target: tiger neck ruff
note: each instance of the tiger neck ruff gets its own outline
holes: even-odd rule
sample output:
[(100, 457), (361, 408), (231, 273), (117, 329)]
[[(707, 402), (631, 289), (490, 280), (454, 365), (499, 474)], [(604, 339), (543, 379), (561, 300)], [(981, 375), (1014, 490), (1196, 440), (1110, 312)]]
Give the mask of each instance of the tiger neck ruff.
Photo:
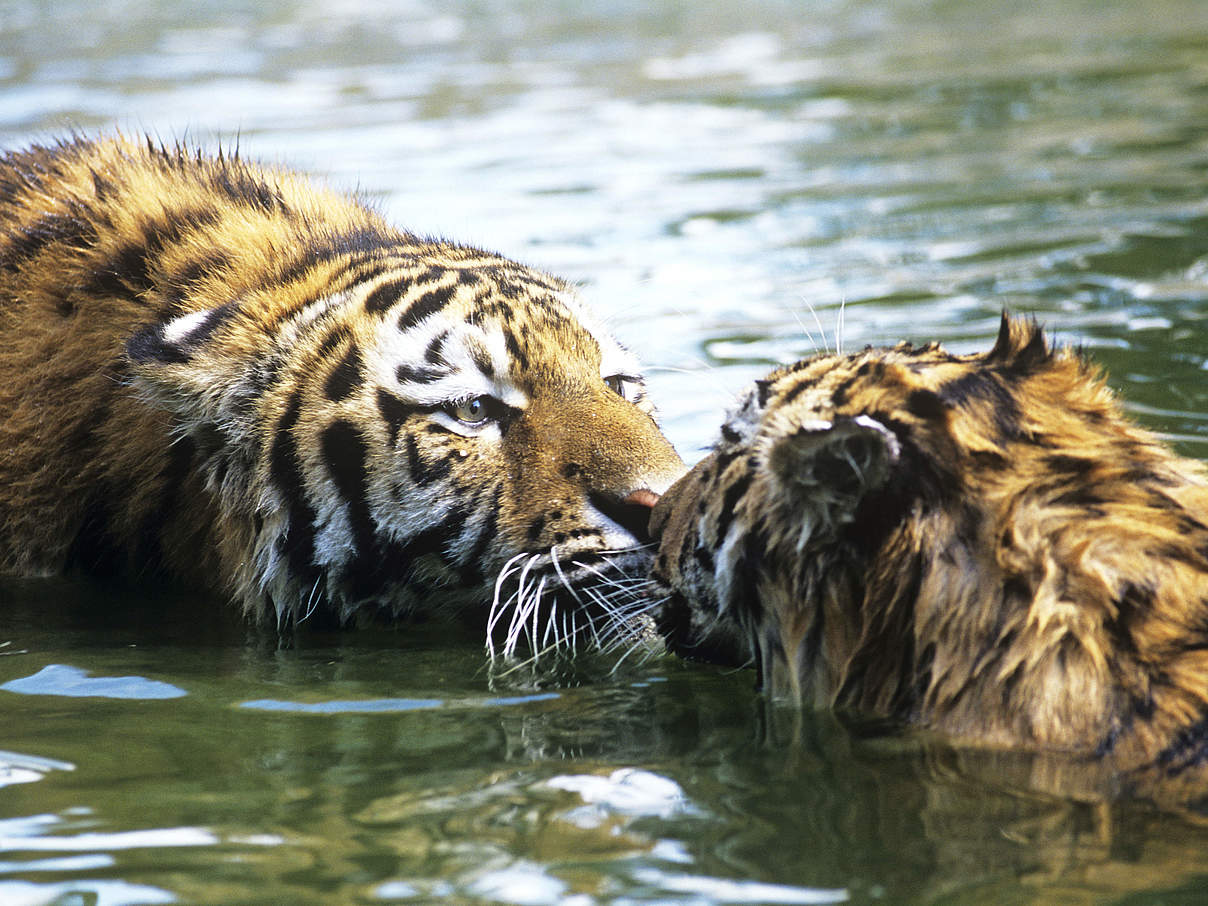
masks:
[(591, 622), (590, 605), (648, 566), (641, 542), (650, 505), (684, 467), (655, 424), (636, 360), (609, 335), (563, 281), (487, 252), (397, 230), (365, 206), (289, 171), (257, 166), (237, 158), (116, 138), (67, 142), (6, 154), (0, 164), (0, 571), (33, 576), (74, 568), (135, 576), (155, 572), (226, 593), (254, 617), (288, 623), (317, 610), (342, 619), (480, 607), (512, 632), (564, 641)]

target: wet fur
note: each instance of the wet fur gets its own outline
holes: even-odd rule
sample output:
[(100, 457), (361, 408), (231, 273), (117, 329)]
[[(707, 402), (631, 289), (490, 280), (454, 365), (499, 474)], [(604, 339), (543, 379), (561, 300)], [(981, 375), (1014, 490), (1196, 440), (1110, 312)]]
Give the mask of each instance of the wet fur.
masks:
[[(487, 252), (398, 230), (361, 203), (287, 170), (150, 142), (77, 138), (0, 157), (0, 572), (31, 576), (73, 569), (137, 577), (161, 574), (231, 596), (251, 616), (286, 623), (325, 613), (337, 620), (470, 608), (484, 624), (499, 572), (518, 553), (535, 557), (533, 577), (552, 576), (555, 557), (568, 586), (596, 581), (591, 571), (640, 574), (648, 558), (639, 547), (647, 507), (625, 502), (635, 490), (663, 491), (683, 466), (655, 425), (634, 358), (614, 341), (563, 281)], [(485, 401), (483, 423), (470, 426), (455, 413), (472, 400)]]
[(1052, 349), (1036, 325), (1006, 318), (990, 352), (958, 357), (933, 344), (818, 356), (775, 371), (748, 391), (725, 424), (714, 451), (671, 489), (657, 505), (651, 527), (661, 541), (653, 576), (666, 596), (660, 624), (674, 648), (688, 654), (756, 663), (766, 692), (812, 707), (847, 708), (918, 724), (970, 742), (1110, 756), (1120, 765), (1158, 764), (1173, 772), (1198, 764), (1208, 752), (1208, 490), (1203, 466), (1180, 457), (1125, 418), (1096, 368), (1071, 349)]

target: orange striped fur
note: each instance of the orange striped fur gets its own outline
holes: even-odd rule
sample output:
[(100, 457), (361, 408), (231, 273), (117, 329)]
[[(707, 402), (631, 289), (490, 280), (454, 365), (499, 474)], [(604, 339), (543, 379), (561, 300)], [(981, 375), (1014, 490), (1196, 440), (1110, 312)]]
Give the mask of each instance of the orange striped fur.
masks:
[(1097, 370), (1072, 350), (1050, 348), (1038, 326), (1004, 317), (997, 343), (983, 355), (951, 355), (937, 345), (870, 349), (850, 355), (821, 355), (773, 372), (741, 397), (712, 453), (662, 497), (651, 524), (661, 543), (654, 569), (655, 582), (669, 598), (659, 617), (672, 646), (685, 653), (756, 662), (766, 692), (810, 707), (845, 708), (914, 723), (978, 744), (1029, 747), (1111, 757), (1121, 766), (1159, 765), (1171, 772), (1199, 764), (1208, 752), (1208, 489), (1203, 466), (1180, 457), (1125, 418)]
[[(648, 556), (639, 549), (650, 499), (682, 472), (682, 463), (655, 425), (636, 362), (589, 313), (566, 282), (484, 251), (395, 229), (363, 204), (297, 174), (220, 155), (117, 138), (68, 141), (0, 156), (0, 571), (31, 576), (74, 568), (133, 576), (160, 573), (229, 595), (250, 615), (288, 622), (318, 611), (339, 619), (478, 608), (483, 620), (506, 562), (522, 557), (530, 587), (539, 575), (568, 588), (597, 581), (592, 571), (643, 572)], [(565, 593), (563, 607), (583, 606)]]

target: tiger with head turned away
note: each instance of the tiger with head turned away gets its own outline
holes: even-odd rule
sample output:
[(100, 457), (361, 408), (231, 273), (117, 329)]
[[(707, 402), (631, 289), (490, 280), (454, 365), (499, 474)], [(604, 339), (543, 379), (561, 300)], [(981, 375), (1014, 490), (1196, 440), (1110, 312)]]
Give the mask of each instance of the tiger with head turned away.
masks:
[(650, 554), (642, 545), (651, 505), (684, 467), (655, 424), (637, 363), (603, 328), (564, 281), (490, 253), (394, 229), (365, 205), (286, 170), (257, 166), (227, 152), (214, 155), (117, 137), (28, 148), (0, 158), (0, 572), (33, 577), (72, 569), (128, 576), (160, 574), (232, 597), (252, 618), (288, 625), (318, 612), (345, 623), (416, 614), (480, 614), (506, 650), (567, 644), (609, 628), (622, 633), (637, 596), (616, 602), (616, 589), (645, 574)]
[(1208, 760), (1208, 478), (1201, 464), (1180, 457), (1125, 418), (1098, 370), (1073, 350), (1052, 348), (1036, 324), (1006, 317), (989, 352), (954, 356), (935, 344), (820, 355), (774, 371), (740, 397), (711, 453), (668, 491), (656, 505), (650, 528), (660, 543), (652, 577), (664, 600), (657, 620), (674, 650), (698, 657), (754, 663), (767, 696), (810, 708), (836, 708), (921, 726), (972, 744), (1075, 754), (1126, 769), (1142, 767), (1176, 773)]

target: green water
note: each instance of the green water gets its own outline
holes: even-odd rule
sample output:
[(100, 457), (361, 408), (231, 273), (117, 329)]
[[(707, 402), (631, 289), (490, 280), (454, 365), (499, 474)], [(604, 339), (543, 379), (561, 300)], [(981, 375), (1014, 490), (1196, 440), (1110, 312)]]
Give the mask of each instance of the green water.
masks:
[[(491, 247), (571, 277), (649, 364), (667, 432), (690, 461), (709, 440), (732, 393), (769, 366), (824, 346), (939, 339), (964, 352), (990, 343), (1002, 307), (1031, 313), (1104, 364), (1133, 414), (1191, 456), (1208, 457), (1208, 5), (1200, 0), (1055, 0), (1041, 5), (914, 0), (722, 3), (375, 0), (161, 3), (0, 0), (0, 144), (12, 146), (74, 128), (144, 130), (298, 165), (365, 194), (402, 225)], [(1102, 805), (1069, 774), (1023, 757), (969, 752), (878, 728), (766, 710), (750, 676), (657, 657), (589, 658), (539, 676), (488, 663), (480, 639), (432, 627), (282, 640), (253, 633), (213, 600), (47, 579), (0, 586), (0, 904), (503, 902), (635, 903), (1182, 904), (1208, 902), (1208, 840), (1198, 824), (1133, 801)]]

